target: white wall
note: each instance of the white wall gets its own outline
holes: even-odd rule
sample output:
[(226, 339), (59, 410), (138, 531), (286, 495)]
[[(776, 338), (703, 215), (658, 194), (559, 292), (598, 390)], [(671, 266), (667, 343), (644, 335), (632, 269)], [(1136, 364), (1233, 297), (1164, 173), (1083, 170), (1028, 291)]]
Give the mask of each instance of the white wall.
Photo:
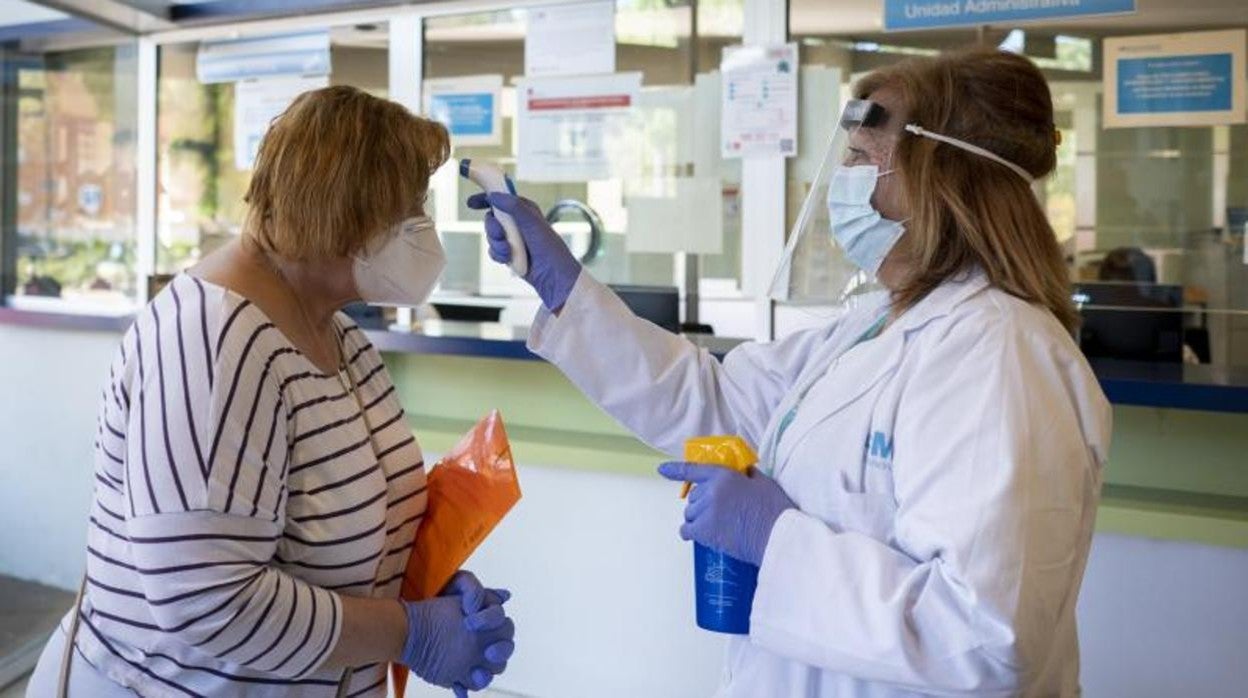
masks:
[(1248, 550), (1215, 547), (1103, 534), (1096, 537), (1078, 607), (1084, 694), (1087, 698), (1130, 696), (1137, 698), (1200, 696), (1204, 698), (1228, 698), (1248, 695), (1248, 567)]
[(106, 379), (109, 365), (120, 334), (33, 329), (0, 324), (0, 454), (0, 573), (76, 590), (85, 562), (86, 521), (93, 483), (92, 455), (96, 423), (97, 400)]
[[(693, 627), (691, 551), (676, 535), (681, 506), (674, 487), (660, 479), (586, 472), (527, 464), (522, 471), (524, 499), (469, 565), (488, 583), (513, 589), (518, 649), (508, 673), (498, 680), (498, 688), (529, 696), (678, 697), (710, 696), (717, 679), (723, 639)], [(1197, 695), (1211, 697), (1242, 695), (1248, 683), (1248, 662), (1243, 661), (1248, 615), (1248, 551), (1099, 534), (1096, 538), (1079, 608), (1085, 694), (1090, 697)], [(91, 488), (91, 448), (97, 399), (117, 335), (0, 327), (0, 523), (0, 573), (73, 588), (82, 570), (86, 514)], [(417, 686), (408, 695), (444, 695)]]

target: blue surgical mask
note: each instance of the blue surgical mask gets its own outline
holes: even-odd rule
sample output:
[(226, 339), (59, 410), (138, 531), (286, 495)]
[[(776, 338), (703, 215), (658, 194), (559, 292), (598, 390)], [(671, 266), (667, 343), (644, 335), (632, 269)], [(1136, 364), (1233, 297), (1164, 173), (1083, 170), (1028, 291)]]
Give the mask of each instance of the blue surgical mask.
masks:
[(876, 165), (849, 166), (841, 165), (832, 173), (827, 192), (827, 202), (832, 235), (850, 261), (873, 276), (877, 273), (883, 261), (905, 231), (904, 223), (885, 218), (870, 204), (878, 179), (892, 172), (880, 173)]

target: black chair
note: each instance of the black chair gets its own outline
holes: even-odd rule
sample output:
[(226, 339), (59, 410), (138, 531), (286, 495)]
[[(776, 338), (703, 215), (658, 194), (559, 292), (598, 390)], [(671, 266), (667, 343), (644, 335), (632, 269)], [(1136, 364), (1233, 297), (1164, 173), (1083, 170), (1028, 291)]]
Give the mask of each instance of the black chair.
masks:
[(1128, 282), (1077, 283), (1073, 298), (1079, 306), (1083, 321), (1079, 335), (1080, 346), (1087, 357), (1170, 363), (1180, 363), (1183, 358), (1183, 287), (1178, 285), (1164, 285)]

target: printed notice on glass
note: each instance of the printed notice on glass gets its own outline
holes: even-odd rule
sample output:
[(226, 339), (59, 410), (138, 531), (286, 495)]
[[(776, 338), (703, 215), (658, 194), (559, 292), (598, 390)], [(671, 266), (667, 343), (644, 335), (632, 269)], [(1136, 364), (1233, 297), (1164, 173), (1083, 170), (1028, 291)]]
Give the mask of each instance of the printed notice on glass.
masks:
[(635, 144), (629, 144), (630, 127), (641, 85), (641, 72), (600, 76), (564, 78), (526, 79), (517, 83), (517, 179), (530, 182), (578, 182), (629, 176), (636, 165)]
[(525, 38), (525, 76), (530, 77), (545, 77), (567, 75), (606, 74), (615, 73), (615, 2), (607, 1), (534, 8), (529, 10)]
[(1245, 46), (1248, 41), (1248, 30), (1235, 30), (1132, 37), (1108, 38), (1104, 40), (1104, 84), (1103, 121), (1106, 127), (1179, 126), (1211, 126), (1244, 123), (1248, 118), (1248, 105), (1245, 101)]
[(725, 47), (721, 64), (722, 81), (721, 138), (723, 157), (792, 156), (796, 151), (798, 113), (797, 108), (797, 44), (790, 43), (774, 46), (739, 46)]
[(328, 76), (315, 77), (271, 78), (239, 82), (235, 84), (233, 117), (234, 121), (233, 134), (234, 138), (235, 166), (238, 170), (251, 170), (260, 144), (272, 120), (283, 112), (297, 96), (306, 91), (322, 88), (328, 86)]
[(424, 80), (424, 110), (426, 115), (446, 126), (456, 145), (498, 145), (501, 141), (500, 95), (503, 82), (502, 76), (498, 74)]

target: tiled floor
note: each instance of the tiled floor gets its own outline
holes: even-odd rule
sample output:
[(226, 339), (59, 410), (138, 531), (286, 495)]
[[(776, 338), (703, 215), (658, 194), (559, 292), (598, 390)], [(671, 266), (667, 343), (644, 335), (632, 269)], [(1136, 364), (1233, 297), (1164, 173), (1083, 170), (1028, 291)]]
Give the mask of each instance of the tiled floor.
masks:
[(24, 698), (27, 681), (25, 677), (1, 689), (0, 690), (0, 698)]
[(0, 689), (0, 698), (14, 698), (25, 695), (25, 680), (13, 681), (31, 671), (48, 636), (56, 624), (72, 604), (74, 595), (66, 591), (5, 576), (0, 576), (0, 681), (9, 684)]

